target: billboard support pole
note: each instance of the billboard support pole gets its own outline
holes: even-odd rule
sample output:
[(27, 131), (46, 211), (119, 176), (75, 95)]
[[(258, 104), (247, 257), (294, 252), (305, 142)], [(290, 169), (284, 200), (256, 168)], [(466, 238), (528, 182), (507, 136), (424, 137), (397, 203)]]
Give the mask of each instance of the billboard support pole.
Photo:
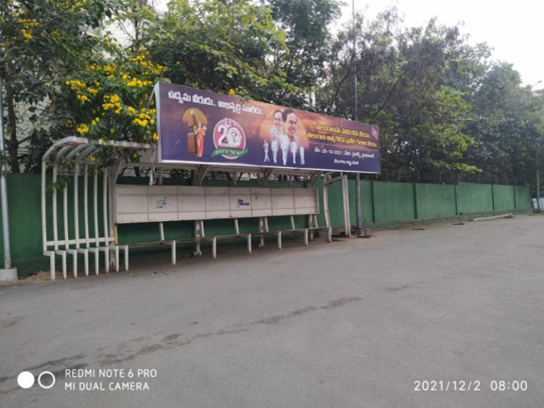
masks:
[[(356, 172), (356, 234), (357, 236), (361, 235), (361, 220), (362, 216), (361, 205), (361, 189), (360, 174)], [(357, 95), (358, 84), (357, 71), (355, 70), (353, 81), (354, 85), (354, 107), (353, 105), (354, 113), (354, 120), (358, 122), (358, 93)], [(352, 0), (352, 12), (353, 34), (353, 55), (355, 60), (356, 52), (355, 22), (355, 0)]]

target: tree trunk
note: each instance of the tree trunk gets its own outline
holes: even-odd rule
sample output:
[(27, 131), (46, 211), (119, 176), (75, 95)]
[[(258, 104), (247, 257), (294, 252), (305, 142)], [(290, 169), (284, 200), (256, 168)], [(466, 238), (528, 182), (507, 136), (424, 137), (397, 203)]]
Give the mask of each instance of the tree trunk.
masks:
[(13, 95), (13, 91), (11, 85), (6, 84), (6, 100), (8, 111), (8, 124), (9, 142), (8, 147), (10, 159), (9, 161), (12, 173), (20, 173), (20, 169), (18, 157), (18, 150), (19, 142), (17, 138), (17, 120), (15, 110)]

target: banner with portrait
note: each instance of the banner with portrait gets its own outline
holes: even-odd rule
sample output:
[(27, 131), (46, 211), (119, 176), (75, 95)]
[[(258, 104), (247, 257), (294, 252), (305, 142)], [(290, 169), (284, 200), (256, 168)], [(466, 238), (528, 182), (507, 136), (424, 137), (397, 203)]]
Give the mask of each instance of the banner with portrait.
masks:
[(157, 103), (159, 158), (160, 162), (242, 166), (370, 173), (380, 173), (380, 146), (377, 126), (255, 101), (244, 101), (235, 96), (229, 96), (168, 83), (156, 83), (155, 91)]

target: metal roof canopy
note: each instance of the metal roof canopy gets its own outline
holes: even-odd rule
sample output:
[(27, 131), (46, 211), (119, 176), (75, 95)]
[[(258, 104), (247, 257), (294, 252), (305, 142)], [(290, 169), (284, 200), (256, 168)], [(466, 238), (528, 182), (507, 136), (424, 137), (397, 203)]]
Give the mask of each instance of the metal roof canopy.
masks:
[(164, 162), (160, 163), (157, 159), (157, 152), (156, 145), (122, 141), (89, 141), (88, 139), (79, 137), (68, 137), (55, 142), (44, 155), (41, 162), (46, 164), (49, 159), (53, 157), (65, 162), (71, 162), (83, 165), (86, 164), (95, 165), (96, 163), (90, 160), (92, 156), (103, 147), (120, 148), (128, 148), (137, 151), (140, 155), (140, 162), (132, 162), (127, 159), (127, 153), (121, 152), (116, 156), (111, 157), (116, 161), (118, 166), (135, 167), (145, 167), (161, 169), (178, 169), (202, 171), (202, 169), (207, 169), (208, 171), (241, 172), (261, 174), (268, 179), (271, 174), (297, 176), (303, 176), (317, 179), (324, 171), (287, 168), (271, 167), (263, 167), (233, 164), (231, 165), (201, 164)]

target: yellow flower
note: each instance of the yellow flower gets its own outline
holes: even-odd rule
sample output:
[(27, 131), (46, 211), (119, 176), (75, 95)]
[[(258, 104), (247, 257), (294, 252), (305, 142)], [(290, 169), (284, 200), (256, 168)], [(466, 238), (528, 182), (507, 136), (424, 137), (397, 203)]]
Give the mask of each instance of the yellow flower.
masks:
[(236, 93), (233, 89), (229, 89), (229, 95), (233, 96), (237, 94)]
[(25, 38), (25, 42), (27, 42), (31, 39), (33, 38), (33, 37), (30, 31), (25, 29), (20, 30)]
[(77, 126), (76, 131), (82, 135), (82, 136), (89, 132), (89, 127), (85, 124), (81, 124)]
[(95, 156), (91, 156), (90, 159), (91, 162), (95, 162), (96, 161), (96, 157)]
[(159, 138), (157, 134), (155, 133), (154, 132), (152, 139), (153, 137), (153, 139), (155, 142), (158, 141)]
[(113, 129), (115, 128), (110, 128), (110, 134), (113, 134), (115, 130)]

